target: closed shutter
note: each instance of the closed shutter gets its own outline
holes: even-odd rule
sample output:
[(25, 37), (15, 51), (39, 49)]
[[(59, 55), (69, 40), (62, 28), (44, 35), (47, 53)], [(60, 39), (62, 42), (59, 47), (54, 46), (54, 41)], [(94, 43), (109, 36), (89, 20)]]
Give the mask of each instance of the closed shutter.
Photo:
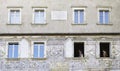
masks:
[(65, 50), (64, 54), (65, 52), (65, 57), (73, 57), (74, 52), (72, 51), (74, 51), (73, 44), (72, 40), (71, 39), (67, 39), (65, 45)]

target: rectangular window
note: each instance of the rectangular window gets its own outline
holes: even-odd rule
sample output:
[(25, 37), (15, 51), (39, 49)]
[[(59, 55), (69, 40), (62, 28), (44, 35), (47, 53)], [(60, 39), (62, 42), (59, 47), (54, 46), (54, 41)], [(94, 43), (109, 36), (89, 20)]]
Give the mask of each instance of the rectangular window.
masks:
[(33, 23), (37, 24), (41, 24), (46, 23), (46, 18), (45, 9), (34, 9), (33, 21), (34, 19)]
[(100, 42), (99, 47), (100, 45), (100, 57), (110, 57), (110, 43), (108, 42)]
[(44, 58), (44, 53), (45, 47), (44, 43), (40, 42), (35, 42), (34, 45), (34, 58)]
[(99, 10), (99, 23), (102, 24), (108, 24), (109, 22), (109, 10)]
[(84, 57), (84, 42), (74, 42), (74, 57)]
[(74, 9), (74, 14), (73, 12), (74, 20), (74, 24), (83, 24), (84, 22), (84, 18), (85, 12), (84, 14), (84, 9)]
[(8, 43), (8, 58), (18, 58), (18, 43)]
[(14, 9), (16, 10), (12, 9), (14, 10), (10, 9), (9, 14), (9, 23), (12, 24), (20, 24), (21, 22), (21, 16), (20, 9)]

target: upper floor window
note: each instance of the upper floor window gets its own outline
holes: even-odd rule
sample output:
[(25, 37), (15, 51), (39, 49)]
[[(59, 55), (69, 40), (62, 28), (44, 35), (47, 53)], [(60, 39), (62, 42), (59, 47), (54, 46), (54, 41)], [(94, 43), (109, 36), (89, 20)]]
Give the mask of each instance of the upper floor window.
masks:
[(98, 8), (98, 20), (99, 24), (111, 24), (110, 20), (111, 16), (110, 13), (111, 15), (111, 8), (109, 7), (107, 8)]
[(102, 24), (108, 24), (109, 22), (109, 10), (99, 10), (99, 23)]
[(18, 58), (18, 45), (20, 44), (16, 43), (8, 43), (8, 58)]
[(38, 24), (42, 24), (46, 23), (46, 10), (43, 8), (36, 8), (32, 10), (34, 11), (33, 18), (33, 23)]
[(21, 22), (21, 9), (15, 9), (17, 8), (13, 9), (9, 9), (9, 16), (8, 21), (9, 19), (9, 24), (20, 24)]
[(34, 44), (34, 48), (33, 57), (36, 58), (44, 58), (45, 56), (45, 46), (44, 42), (35, 42)]
[(84, 24), (85, 22), (85, 9), (83, 8), (74, 8), (73, 11), (73, 20), (74, 22), (72, 23), (77, 24)]

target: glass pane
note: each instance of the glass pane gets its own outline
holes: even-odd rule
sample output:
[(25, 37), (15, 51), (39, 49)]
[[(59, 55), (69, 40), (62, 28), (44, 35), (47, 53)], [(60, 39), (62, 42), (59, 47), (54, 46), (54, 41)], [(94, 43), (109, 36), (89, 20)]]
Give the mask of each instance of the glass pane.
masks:
[(45, 19), (44, 21), (44, 11), (40, 10), (42, 11), (35, 11), (34, 16), (34, 22), (37, 23), (44, 23)]
[(101, 24), (105, 23), (103, 21), (103, 11), (99, 11), (99, 23)]
[(45, 19), (44, 21), (44, 11), (41, 11), (40, 14), (40, 23), (44, 23)]
[(108, 24), (109, 22), (109, 11), (105, 11), (105, 23)]
[(20, 23), (20, 11), (18, 10), (11, 10), (10, 13), (10, 23)]
[(15, 18), (15, 22), (18, 23), (20, 23), (20, 12), (16, 12)]
[(40, 44), (40, 58), (44, 58), (44, 44)]
[(39, 23), (39, 12), (35, 12), (34, 15), (34, 23)]
[(80, 10), (80, 23), (84, 23), (84, 11), (82, 10)]
[(78, 23), (78, 10), (75, 10), (74, 13), (74, 23)]
[(12, 58), (12, 54), (13, 50), (12, 52), (13, 46), (12, 45), (8, 45), (8, 58)]
[(10, 23), (14, 23), (14, 12), (11, 12), (10, 15)]
[(14, 58), (18, 58), (18, 44), (15, 44), (14, 47)]
[(38, 45), (36, 44), (34, 44), (34, 58), (38, 58)]

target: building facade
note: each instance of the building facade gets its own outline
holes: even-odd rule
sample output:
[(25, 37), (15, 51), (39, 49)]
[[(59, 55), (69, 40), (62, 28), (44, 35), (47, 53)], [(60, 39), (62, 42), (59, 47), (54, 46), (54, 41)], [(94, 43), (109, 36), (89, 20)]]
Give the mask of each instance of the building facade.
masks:
[(0, 0), (0, 71), (120, 71), (120, 16), (120, 11), (119, 6), (120, 8), (120, 1), (118, 0), (62, 0), (58, 1), (54, 0)]

